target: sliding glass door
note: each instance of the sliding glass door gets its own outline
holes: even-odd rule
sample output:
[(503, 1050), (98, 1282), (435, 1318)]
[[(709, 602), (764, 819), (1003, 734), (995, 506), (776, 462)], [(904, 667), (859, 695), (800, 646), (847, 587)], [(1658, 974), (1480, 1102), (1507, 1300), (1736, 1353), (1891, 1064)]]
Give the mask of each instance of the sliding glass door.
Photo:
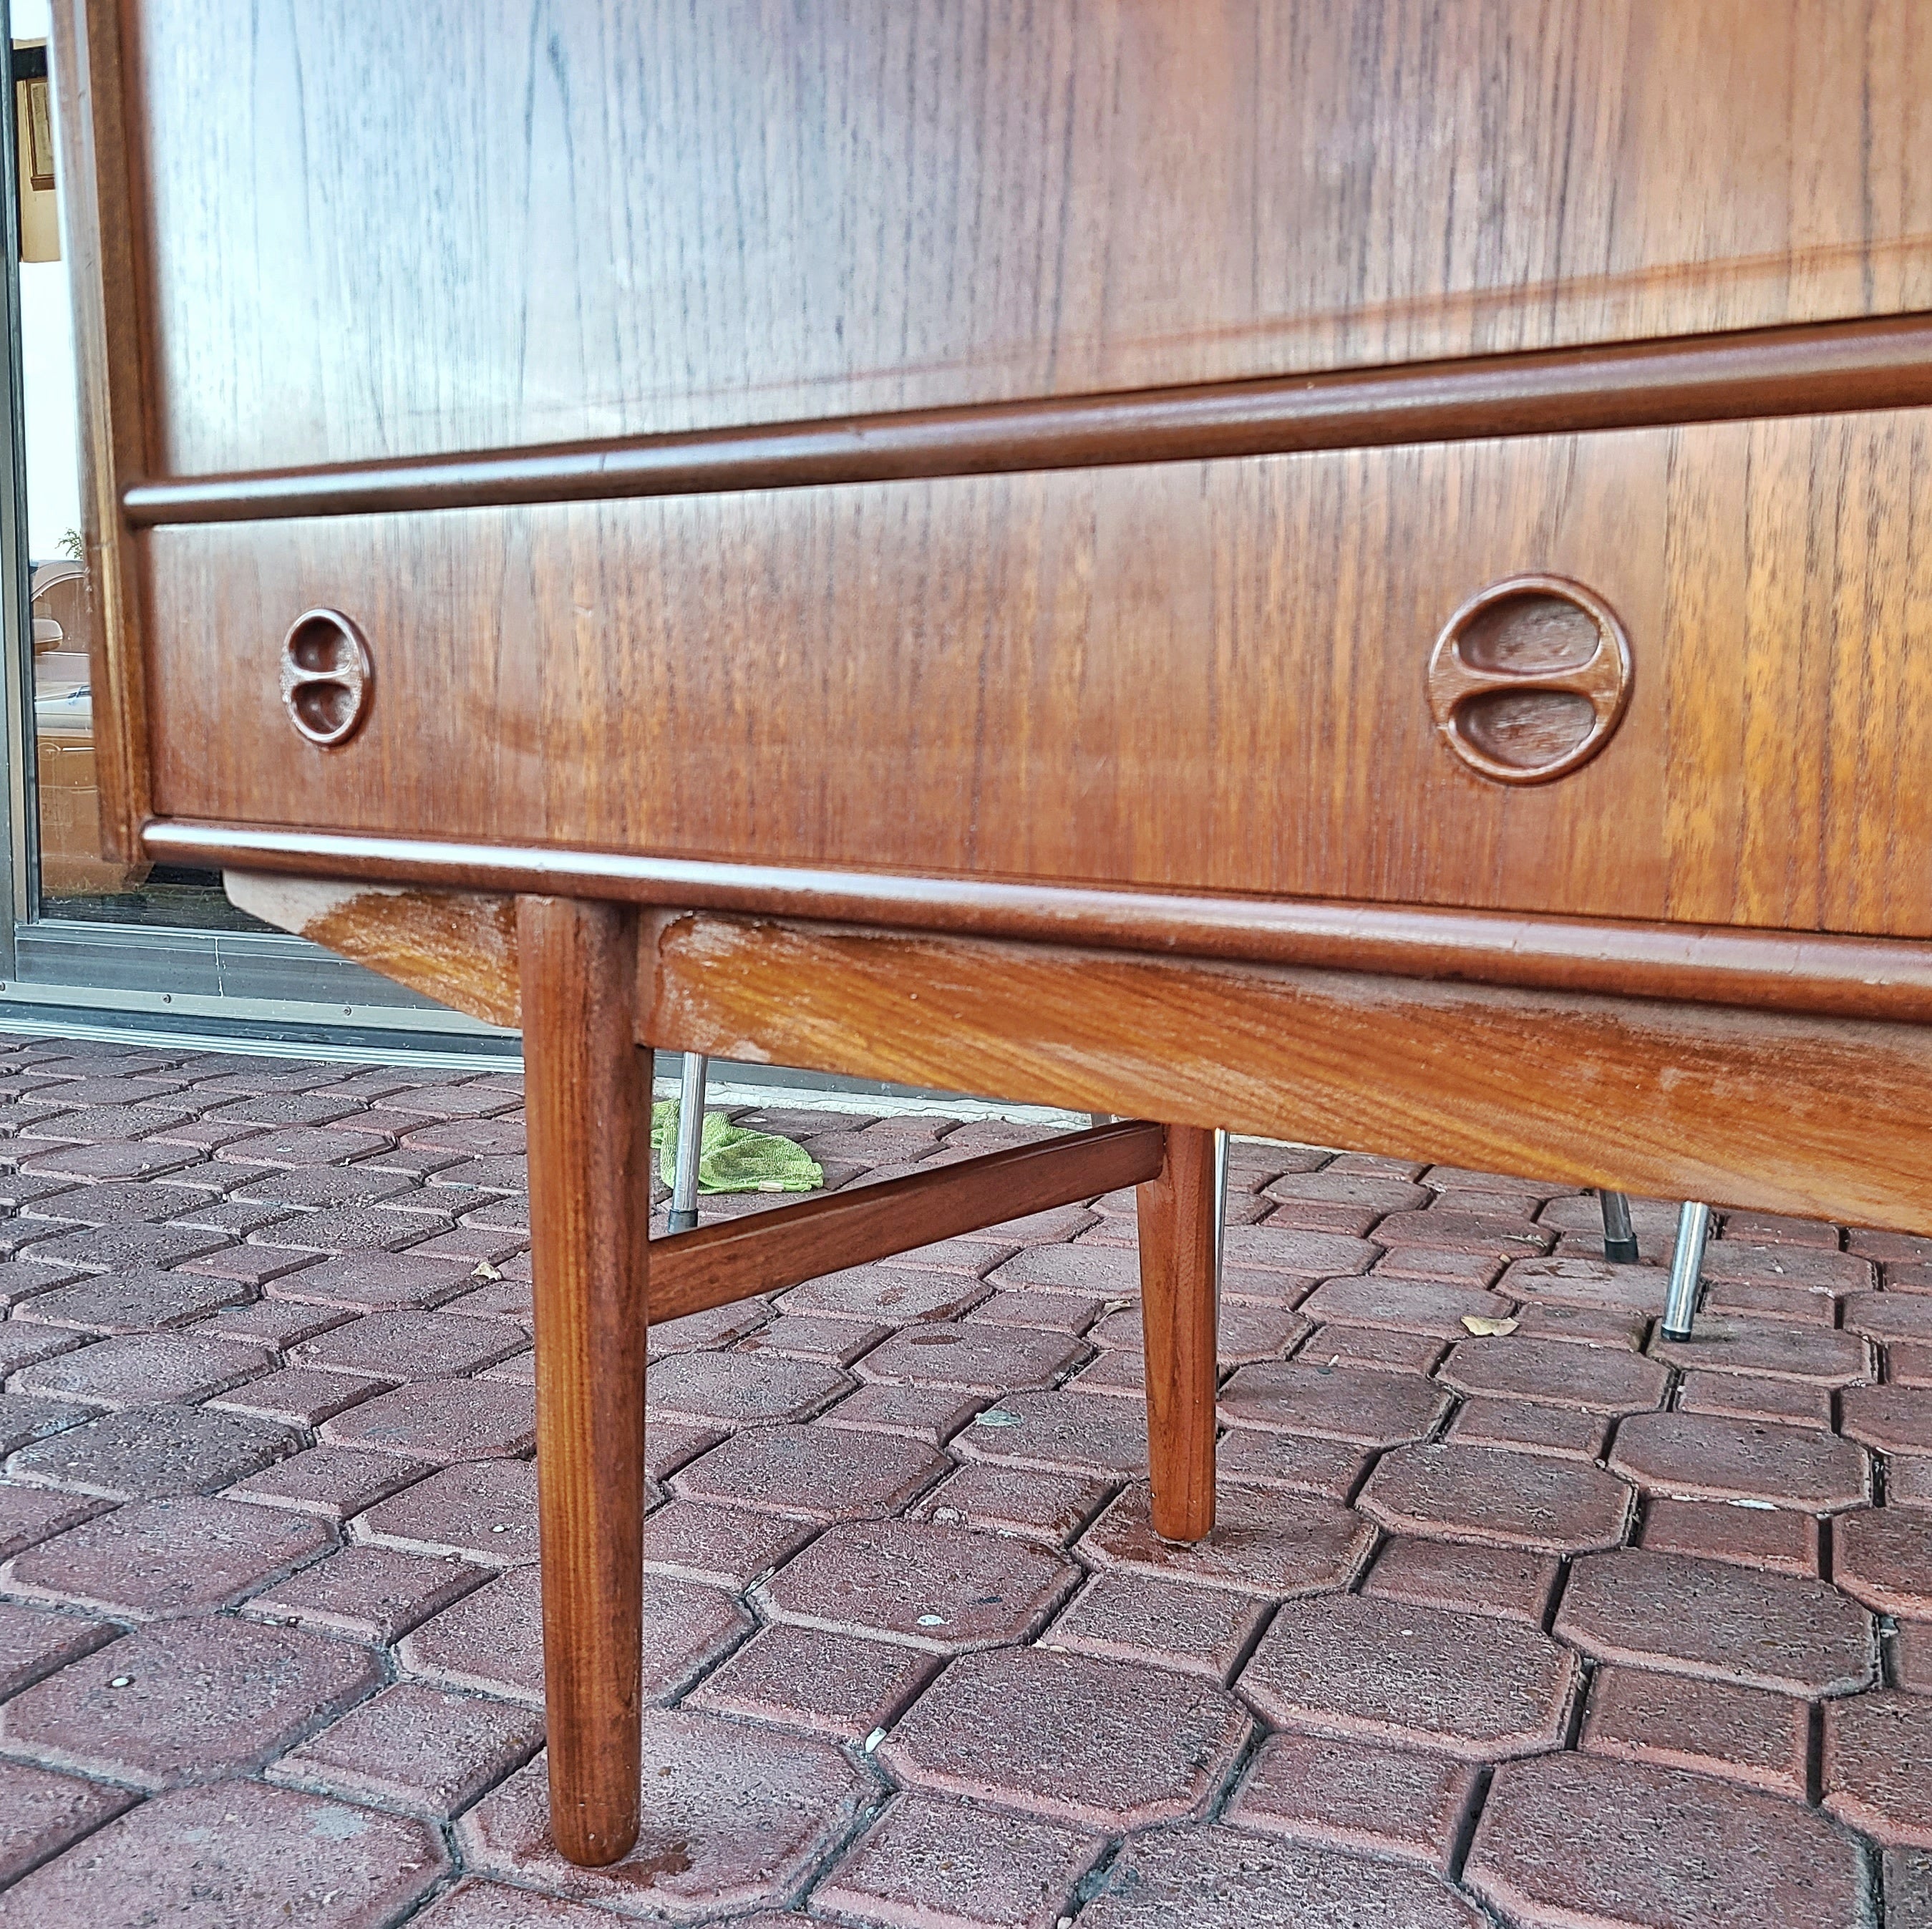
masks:
[(81, 538), (81, 464), (75, 354), (53, 140), (54, 104), (47, 71), (47, 0), (0, 0), (10, 49), (14, 136), (0, 153), (6, 209), (4, 412), (0, 412), (0, 628), (4, 628), (4, 728), (0, 730), (0, 1001), (320, 1028), (392, 1029), (436, 1035), (478, 1034), (481, 1028), (304, 942), (271, 930), (230, 904), (214, 872), (101, 856), (88, 650), (92, 605)]

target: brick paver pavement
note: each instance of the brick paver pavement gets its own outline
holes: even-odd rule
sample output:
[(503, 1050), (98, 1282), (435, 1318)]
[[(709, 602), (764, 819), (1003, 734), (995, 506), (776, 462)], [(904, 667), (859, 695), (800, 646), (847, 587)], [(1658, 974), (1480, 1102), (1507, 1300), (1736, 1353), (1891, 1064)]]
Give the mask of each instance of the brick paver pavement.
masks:
[[(1932, 1240), (1733, 1214), (1709, 1257), (1706, 1312), (1688, 1345), (1659, 1339), (1660, 1270), (1601, 1263), (1593, 1199), (1528, 1179), (1259, 1143), (1235, 1145), (1223, 1310), (1220, 1528), (1202, 1547), (1168, 1547), (1148, 1528), (1132, 1196), (1114, 1194), (652, 1333), (644, 1838), (614, 1870), (575, 1870), (548, 1843), (544, 1795), (520, 1084), (515, 1078), (0, 1038), (0, 1925), (588, 1929), (628, 1918), (727, 1922), (741, 1929), (1431, 1929), (1431, 1925), (1901, 1929), (1932, 1924)], [(807, 1142), (840, 1184), (1039, 1135), (1010, 1124), (767, 1111), (753, 1118)], [(1668, 1208), (1636, 1202), (1647, 1262), (1666, 1256)]]

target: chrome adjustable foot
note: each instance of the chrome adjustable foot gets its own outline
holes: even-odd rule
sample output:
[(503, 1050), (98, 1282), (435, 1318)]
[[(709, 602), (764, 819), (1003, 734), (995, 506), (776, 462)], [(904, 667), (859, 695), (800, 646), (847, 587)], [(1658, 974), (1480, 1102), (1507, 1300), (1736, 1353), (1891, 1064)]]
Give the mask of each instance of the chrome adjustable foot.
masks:
[(682, 1064), (673, 1190), (668, 1222), (668, 1232), (676, 1233), (694, 1229), (698, 1222), (697, 1202), (708, 1063), (704, 1055), (686, 1052)]
[(1604, 1228), (1604, 1252), (1606, 1262), (1635, 1264), (1639, 1261), (1638, 1244), (1634, 1231), (1628, 1198), (1623, 1192), (1605, 1190), (1599, 1192)]
[(1682, 1207), (1670, 1272), (1661, 1330), (1664, 1338), (1677, 1342), (1690, 1340), (1696, 1306), (1702, 1263), (1710, 1228), (1711, 1212), (1708, 1204), (1686, 1202)]

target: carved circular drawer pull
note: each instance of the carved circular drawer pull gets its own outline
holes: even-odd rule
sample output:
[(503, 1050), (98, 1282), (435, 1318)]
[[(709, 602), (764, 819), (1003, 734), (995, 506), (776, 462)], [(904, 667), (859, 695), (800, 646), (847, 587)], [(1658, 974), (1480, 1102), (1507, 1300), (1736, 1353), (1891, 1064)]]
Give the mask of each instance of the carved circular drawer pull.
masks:
[(1602, 749), (1622, 719), (1630, 692), (1631, 661), (1628, 640), (1616, 616), (1601, 599), (1580, 584), (1553, 576), (1523, 575), (1502, 580), (1480, 591), (1455, 613), (1437, 639), (1427, 671), (1428, 696), (1436, 724), (1450, 748), (1469, 766), (1492, 781), (1517, 784), (1547, 782), (1575, 770)]
[(374, 665), (367, 641), (352, 620), (334, 610), (317, 608), (298, 616), (286, 634), (281, 647), (280, 688), (283, 702), (297, 731), (311, 742), (326, 747), (341, 744), (353, 735), (365, 718), (373, 694)]

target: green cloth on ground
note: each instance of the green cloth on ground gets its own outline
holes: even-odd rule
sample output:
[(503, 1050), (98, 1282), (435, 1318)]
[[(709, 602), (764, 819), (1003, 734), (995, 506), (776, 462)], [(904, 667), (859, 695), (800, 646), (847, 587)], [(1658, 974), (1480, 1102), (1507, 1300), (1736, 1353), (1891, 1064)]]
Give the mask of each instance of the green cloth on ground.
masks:
[[(700, 1192), (806, 1192), (823, 1184), (822, 1169), (800, 1146), (778, 1136), (736, 1127), (722, 1113), (706, 1113), (703, 1122), (698, 1174)], [(673, 1099), (652, 1105), (652, 1146), (659, 1154), (659, 1174), (665, 1184), (674, 1184), (679, 1102)]]

